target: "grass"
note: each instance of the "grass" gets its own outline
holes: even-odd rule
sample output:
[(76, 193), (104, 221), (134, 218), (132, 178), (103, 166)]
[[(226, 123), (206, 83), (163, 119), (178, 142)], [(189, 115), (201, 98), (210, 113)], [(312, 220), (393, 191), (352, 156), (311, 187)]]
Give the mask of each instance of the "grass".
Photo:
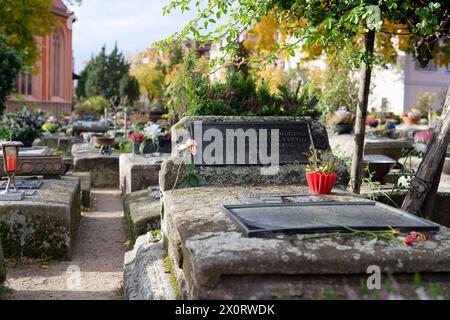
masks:
[(0, 299), (3, 295), (8, 294), (9, 294), (13, 292), (13, 290), (3, 285), (0, 285)]

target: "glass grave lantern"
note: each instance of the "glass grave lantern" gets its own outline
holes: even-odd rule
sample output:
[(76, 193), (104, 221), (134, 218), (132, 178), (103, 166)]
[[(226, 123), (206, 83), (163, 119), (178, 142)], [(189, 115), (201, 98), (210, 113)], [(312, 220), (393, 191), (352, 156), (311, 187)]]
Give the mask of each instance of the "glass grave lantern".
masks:
[(3, 154), (4, 171), (7, 177), (8, 181), (5, 191), (0, 192), (0, 201), (19, 201), (24, 199), (25, 193), (17, 190), (15, 182), (15, 175), (17, 171), (19, 155), (19, 148), (24, 145), (20, 142), (11, 141), (1, 143)]

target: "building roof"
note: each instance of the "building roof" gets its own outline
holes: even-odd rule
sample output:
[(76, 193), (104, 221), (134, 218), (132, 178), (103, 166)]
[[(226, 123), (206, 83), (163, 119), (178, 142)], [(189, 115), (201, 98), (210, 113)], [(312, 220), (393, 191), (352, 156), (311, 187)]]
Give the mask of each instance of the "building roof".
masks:
[(69, 11), (67, 6), (64, 4), (62, 0), (53, 0), (53, 2), (52, 13), (53, 13), (60, 16), (67, 17), (67, 18), (71, 16), (73, 13)]

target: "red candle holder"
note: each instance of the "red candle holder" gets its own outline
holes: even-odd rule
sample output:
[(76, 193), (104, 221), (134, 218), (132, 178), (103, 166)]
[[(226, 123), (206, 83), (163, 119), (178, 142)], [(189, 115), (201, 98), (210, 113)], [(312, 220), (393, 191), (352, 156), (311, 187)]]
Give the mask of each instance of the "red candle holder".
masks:
[[(18, 166), (19, 152), (19, 148), (24, 145), (20, 142), (11, 141), (1, 143), (3, 154), (4, 171), (7, 176), (8, 180), (7, 184), (6, 189), (2, 194), (2, 196), (6, 196), (7, 200), (23, 200), (23, 193), (19, 192), (16, 187), (15, 180), (15, 175), (17, 171)], [(7, 195), (14, 195), (11, 198)], [(13, 189), (11, 192), (11, 188)]]

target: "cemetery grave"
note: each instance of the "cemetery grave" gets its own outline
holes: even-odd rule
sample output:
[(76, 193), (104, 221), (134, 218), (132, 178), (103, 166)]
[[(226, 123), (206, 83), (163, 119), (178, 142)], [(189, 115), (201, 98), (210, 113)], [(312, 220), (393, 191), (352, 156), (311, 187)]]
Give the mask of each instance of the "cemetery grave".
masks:
[[(163, 163), (160, 175), (160, 187), (162, 191), (162, 243), (155, 241), (148, 244), (149, 234), (137, 239), (134, 251), (125, 263), (125, 297), (131, 299), (162, 299), (171, 297), (175, 293), (181, 299), (308, 299), (325, 298), (330, 289), (339, 297), (345, 297), (347, 286), (358, 292), (362, 280), (367, 279), (367, 267), (374, 265), (379, 266), (382, 273), (392, 275), (401, 288), (410, 288), (415, 274), (420, 272), (424, 281), (437, 283), (448, 291), (450, 268), (448, 254), (450, 247), (450, 234), (447, 228), (407, 214), (395, 209), (351, 194), (343, 189), (335, 189), (330, 196), (310, 196), (305, 179), (305, 153), (312, 142), (319, 148), (329, 149), (326, 131), (317, 123), (308, 119), (288, 118), (281, 119), (233, 117), (189, 117), (181, 120), (173, 129), (174, 143), (183, 144), (190, 138), (197, 140), (197, 155), (179, 154), (174, 147), (172, 156)], [(260, 165), (260, 148), (255, 152), (242, 140), (226, 141), (226, 130), (253, 129), (259, 134), (275, 129), (280, 132), (280, 166), (270, 174), (260, 174), (265, 167)], [(346, 230), (347, 225), (359, 230), (384, 230), (389, 233), (396, 227), (404, 231), (421, 230), (430, 234), (428, 241), (410, 247), (393, 240), (322, 234), (318, 238), (313, 237), (328, 228), (335, 232)], [(167, 279), (154, 276), (167, 254), (166, 263), (170, 267), (172, 291), (168, 289)], [(195, 165), (193, 170), (178, 164), (182, 158), (192, 160)], [(189, 174), (195, 175), (201, 186), (196, 188), (189, 187)], [(227, 154), (226, 147), (235, 151), (229, 162), (222, 155)], [(244, 156), (239, 159), (237, 150), (244, 150)], [(196, 131), (195, 123), (206, 124)], [(270, 138), (267, 144), (257, 142), (258, 147), (270, 145)], [(310, 220), (302, 222), (296, 220), (299, 216)], [(340, 179), (347, 177), (345, 172), (340, 172)]]
[[(19, 150), (13, 170), (15, 175), (17, 194), (22, 194), (21, 201), (13, 201), (8, 197), (0, 201), (0, 223), (4, 254), (10, 257), (39, 257), (44, 255), (55, 258), (70, 259), (76, 239), (77, 232), (81, 217), (80, 212), (80, 187), (79, 180), (71, 180), (61, 177), (64, 173), (64, 164), (61, 156), (52, 155), (48, 148), (40, 148), (36, 147)], [(8, 165), (3, 165), (4, 156), (1, 157), (1, 175), (6, 176), (4, 168), (10, 169), (10, 156), (7, 155)], [(0, 187), (4, 189), (6, 181), (2, 181)]]
[(152, 153), (154, 154), (135, 155), (137, 154), (121, 154), (119, 160), (119, 174), (120, 188), (123, 195), (126, 195), (138, 191), (146, 189), (150, 186), (158, 185), (159, 181), (159, 173), (162, 162), (170, 155), (168, 154)]

